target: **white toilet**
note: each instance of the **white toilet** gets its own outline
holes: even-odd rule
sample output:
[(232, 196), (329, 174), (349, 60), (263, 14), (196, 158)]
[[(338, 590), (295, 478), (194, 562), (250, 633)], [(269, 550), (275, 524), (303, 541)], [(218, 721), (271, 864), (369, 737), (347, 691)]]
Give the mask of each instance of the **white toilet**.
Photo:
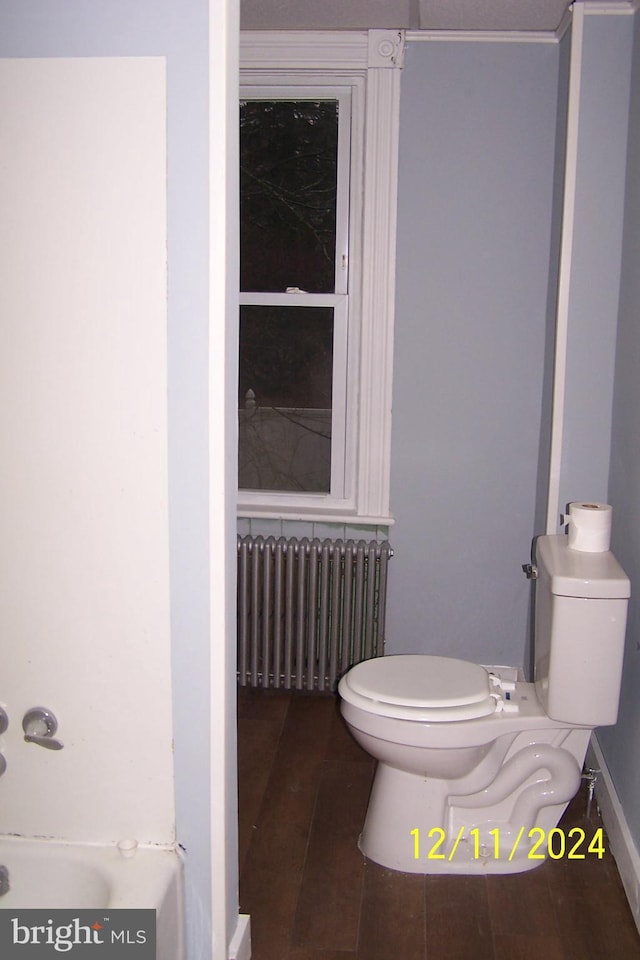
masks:
[(569, 548), (566, 535), (538, 537), (535, 546), (535, 683), (518, 682), (515, 669), (492, 669), (461, 660), (423, 655), (394, 655), (365, 661), (348, 670), (339, 683), (342, 713), (355, 739), (379, 762), (359, 847), (368, 858), (391, 869), (423, 874), (446, 873), (476, 874), (521, 872), (539, 865), (550, 848), (554, 857), (597, 857), (597, 848), (588, 849), (593, 836), (565, 835), (556, 826), (567, 804), (579, 788), (583, 762), (592, 728), (616, 723), (630, 583), (612, 552), (586, 553)]

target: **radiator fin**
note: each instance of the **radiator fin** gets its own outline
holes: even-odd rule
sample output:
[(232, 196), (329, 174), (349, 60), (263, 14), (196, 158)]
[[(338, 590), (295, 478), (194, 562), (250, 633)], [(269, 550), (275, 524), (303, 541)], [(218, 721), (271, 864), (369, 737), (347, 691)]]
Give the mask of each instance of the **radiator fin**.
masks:
[(242, 686), (304, 690), (334, 690), (341, 675), (353, 664), (383, 654), (388, 561), (393, 553), (388, 541), (331, 540), (238, 536), (238, 679)]

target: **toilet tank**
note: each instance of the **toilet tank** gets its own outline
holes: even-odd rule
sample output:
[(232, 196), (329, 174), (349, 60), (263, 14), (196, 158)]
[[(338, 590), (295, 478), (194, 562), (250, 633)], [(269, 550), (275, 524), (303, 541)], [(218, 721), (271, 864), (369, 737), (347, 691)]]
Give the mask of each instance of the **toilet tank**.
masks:
[(630, 581), (611, 552), (590, 553), (570, 549), (566, 535), (540, 536), (535, 543), (535, 564), (537, 571), (535, 586), (535, 684), (538, 697), (548, 716), (559, 721), (590, 726), (613, 725), (617, 719)]

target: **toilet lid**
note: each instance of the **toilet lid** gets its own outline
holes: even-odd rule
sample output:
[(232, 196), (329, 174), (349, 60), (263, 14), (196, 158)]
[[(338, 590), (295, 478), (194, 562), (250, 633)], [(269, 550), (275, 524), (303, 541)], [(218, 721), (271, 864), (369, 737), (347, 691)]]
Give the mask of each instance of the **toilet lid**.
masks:
[(360, 662), (346, 674), (349, 689), (358, 696), (380, 704), (385, 714), (393, 715), (396, 708), (419, 711), (425, 719), (460, 720), (489, 715), (496, 710), (496, 698), (491, 696), (491, 686), (487, 670), (478, 664), (452, 658), (418, 655), (393, 655)]

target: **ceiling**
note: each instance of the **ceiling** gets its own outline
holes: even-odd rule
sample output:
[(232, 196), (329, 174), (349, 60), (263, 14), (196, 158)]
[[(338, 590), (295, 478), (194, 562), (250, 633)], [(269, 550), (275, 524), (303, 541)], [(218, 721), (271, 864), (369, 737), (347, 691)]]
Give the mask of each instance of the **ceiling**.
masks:
[(569, 0), (419, 0), (419, 28), (441, 30), (518, 30), (555, 31), (561, 22), (570, 4)]
[(570, 5), (570, 0), (324, 0), (320, 3), (316, 0), (241, 0), (241, 25), (243, 29), (297, 29), (301, 30), (324, 29), (365, 29), (386, 28), (469, 31), (556, 31)]

